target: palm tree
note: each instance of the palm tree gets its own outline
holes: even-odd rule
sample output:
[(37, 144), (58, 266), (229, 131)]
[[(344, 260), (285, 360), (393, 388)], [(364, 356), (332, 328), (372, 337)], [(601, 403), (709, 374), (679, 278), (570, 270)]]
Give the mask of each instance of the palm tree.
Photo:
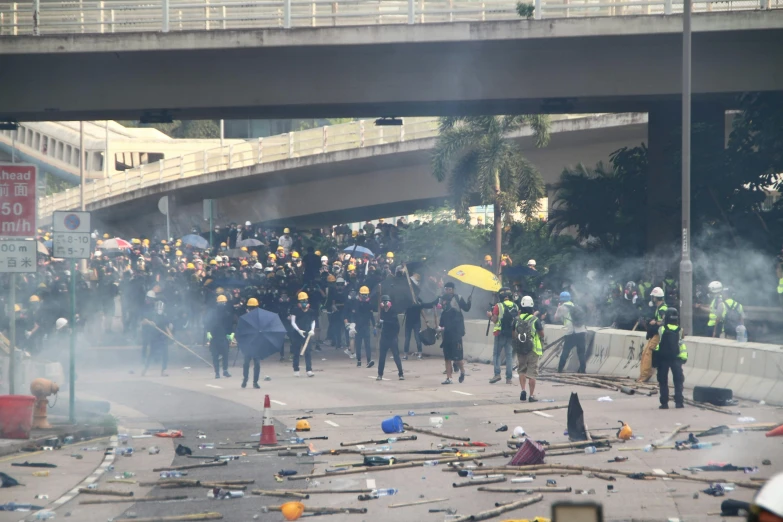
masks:
[(539, 201), (545, 194), (545, 186), (537, 169), (525, 158), (519, 145), (508, 136), (525, 128), (530, 129), (538, 147), (544, 147), (549, 141), (549, 118), (544, 115), (518, 115), (514, 116), (489, 116), (445, 117), (440, 120), (440, 133), (432, 157), (433, 174), (440, 183), (448, 179), (450, 198), (458, 218), (466, 218), (471, 201), (477, 194), (482, 205), (494, 204), (495, 267), (499, 273), (500, 267), (503, 220), (511, 221), (511, 214), (517, 209), (526, 216), (532, 216), (538, 209)]

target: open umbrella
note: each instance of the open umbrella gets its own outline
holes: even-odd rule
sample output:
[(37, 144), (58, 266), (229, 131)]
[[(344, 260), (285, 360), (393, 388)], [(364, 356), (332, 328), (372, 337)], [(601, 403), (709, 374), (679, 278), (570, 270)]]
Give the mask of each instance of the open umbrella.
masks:
[(132, 249), (131, 243), (123, 239), (119, 238), (112, 238), (104, 241), (100, 248), (105, 251)]
[(37, 253), (40, 254), (48, 256), (50, 255), (50, 253), (48, 249), (45, 245), (45, 244), (39, 241), (37, 243)]
[(208, 241), (204, 238), (198, 235), (194, 234), (189, 234), (182, 237), (182, 242), (187, 245), (191, 246), (198, 249), (207, 249), (209, 245)]
[(449, 270), (448, 275), (462, 282), (475, 287), (492, 292), (496, 292), (501, 288), (502, 284), (496, 275), (481, 267), (472, 265), (461, 265)]
[(541, 273), (526, 266), (512, 266), (503, 268), (503, 275), (510, 279), (520, 278), (527, 277), (537, 277), (542, 275)]
[(237, 247), (249, 247), (247, 248), (263, 245), (263, 243), (257, 239), (253, 238), (248, 238), (250, 239), (244, 239), (237, 242)]
[(349, 246), (344, 249), (344, 252), (350, 253), (354, 256), (354, 252), (361, 255), (367, 255), (371, 257), (375, 257), (372, 251), (365, 247), (359, 246)]
[(230, 258), (239, 258), (237, 259), (245, 258), (249, 258), (250, 256), (249, 252), (244, 251), (239, 248), (233, 248), (235, 249), (230, 249), (222, 253)]
[(271, 354), (280, 353), (287, 332), (278, 314), (257, 308), (241, 316), (238, 321), (236, 332), (237, 344), (244, 355), (254, 357), (265, 358)]

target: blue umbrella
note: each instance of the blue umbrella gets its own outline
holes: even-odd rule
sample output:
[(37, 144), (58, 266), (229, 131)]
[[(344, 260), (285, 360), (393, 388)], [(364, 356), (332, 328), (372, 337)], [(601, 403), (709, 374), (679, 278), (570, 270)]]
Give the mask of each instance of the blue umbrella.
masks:
[(236, 331), (236, 339), (239, 347), (245, 356), (264, 358), (272, 354), (279, 353), (285, 340), (286, 330), (277, 313), (270, 312), (257, 307), (239, 318)]
[(195, 248), (200, 249), (206, 249), (209, 245), (208, 241), (204, 238), (198, 235), (190, 234), (182, 237), (182, 242)]
[(362, 255), (367, 255), (371, 257), (375, 257), (372, 251), (365, 247), (359, 246), (351, 246), (344, 249), (344, 252), (350, 252), (353, 256), (354, 252)]

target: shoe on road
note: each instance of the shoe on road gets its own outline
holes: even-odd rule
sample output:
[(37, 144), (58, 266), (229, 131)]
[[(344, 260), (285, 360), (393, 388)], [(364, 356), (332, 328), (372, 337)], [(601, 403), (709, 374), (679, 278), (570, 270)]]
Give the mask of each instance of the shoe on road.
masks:
[(313, 371), (307, 371), (307, 376), (310, 377), (314, 377), (314, 375), (315, 375)]
[(259, 386), (258, 382), (254, 382), (253, 384), (253, 388), (258, 389), (260, 389), (260, 384)]
[(294, 374), (295, 377), (300, 377), (300, 371), (295, 371)]
[(416, 357), (417, 357), (418, 360), (421, 360), (422, 358), (422, 353), (417, 353)]
[(680, 409), (684, 408), (684, 404), (683, 403), (679, 403), (678, 405), (677, 403), (675, 407), (678, 409)]
[(659, 407), (659, 409), (669, 409), (668, 405), (666, 404), (661, 404)]
[(246, 388), (247, 384), (247, 381), (245, 380), (243, 380), (241, 384), (241, 388)]
[(376, 377), (376, 381), (382, 381), (382, 377), (383, 376), (379, 375)]
[(349, 356), (351, 356), (352, 355), (350, 349), (346, 348), (344, 351), (345, 354)]
[(361, 367), (362, 365), (362, 364), (361, 360), (357, 360), (357, 367)]
[(533, 403), (538, 401), (538, 399), (532, 395), (531, 395), (528, 400), (528, 402)]
[(220, 374), (218, 373), (215, 374), (215, 379), (220, 379)]
[(402, 360), (408, 360), (408, 355), (406, 354), (402, 356)]
[(368, 362), (366, 367), (368, 368), (372, 368), (375, 364), (375, 362), (374, 361), (370, 361)]
[(441, 383), (441, 384), (446, 385), (451, 384), (454, 382), (450, 379), (448, 378)]
[(522, 390), (521, 394), (520, 395), (520, 401), (524, 401), (523, 402), (527, 400), (527, 394), (526, 390)]
[(509, 385), (513, 384), (513, 380), (511, 379), (506, 379), (506, 384)]
[(465, 379), (465, 375), (464, 373), (460, 373), (459, 379), (459, 383), (463, 383)]
[(399, 380), (405, 380), (404, 375), (399, 375)]
[(223, 374), (222, 375), (227, 378), (231, 377), (231, 374), (227, 371), (223, 371)]
[(498, 375), (494, 375), (489, 381), (490, 384), (493, 384), (499, 382), (501, 379), (502, 378)]

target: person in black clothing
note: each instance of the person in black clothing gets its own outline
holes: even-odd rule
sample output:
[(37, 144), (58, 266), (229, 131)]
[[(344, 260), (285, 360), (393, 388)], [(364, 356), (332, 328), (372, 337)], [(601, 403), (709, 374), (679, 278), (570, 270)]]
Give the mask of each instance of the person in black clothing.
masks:
[(417, 358), (422, 359), (422, 342), (420, 337), (422, 309), (432, 309), (438, 302), (437, 298), (431, 302), (424, 303), (417, 296), (417, 301), (414, 305), (407, 308), (405, 312), (405, 331), (404, 352), (403, 359), (407, 361), (412, 334), (415, 340), (417, 348)]
[[(253, 386), (256, 390), (260, 388), (258, 382), (260, 375), (260, 357), (252, 355), (254, 352), (252, 346), (248, 347), (240, 346), (243, 350), (244, 354), (243, 367), (243, 380), (241, 384), (241, 388), (246, 388), (249, 376), (249, 370), (251, 359), (253, 363)], [(247, 314), (258, 308), (258, 302), (256, 298), (253, 297), (247, 300)]]
[(460, 370), (459, 382), (463, 383), (465, 376), (463, 358), (463, 348), (462, 339), (465, 334), (464, 318), (462, 314), (457, 296), (445, 294), (441, 297), (442, 312), (440, 320), (438, 331), (442, 333), (442, 347), (444, 351), (444, 355), (447, 379), (441, 384), (452, 384), (452, 370)]
[(165, 303), (160, 300), (155, 300), (154, 309), (148, 309), (147, 315), (142, 322), (142, 325), (147, 327), (151, 330), (150, 334), (150, 349), (146, 359), (144, 368), (141, 375), (145, 375), (153, 358), (160, 355), (161, 361), (161, 376), (168, 376), (166, 372), (168, 360), (168, 338), (166, 334), (170, 337), (173, 326), (170, 320), (165, 313)]
[[(295, 335), (297, 335), (290, 323), (291, 302), (287, 291), (283, 290), (279, 295), (275, 308), (276, 311), (287, 332), (290, 341)], [(283, 343), (280, 350), (280, 360), (282, 363), (285, 359), (285, 344)], [(293, 340), (290, 345), (293, 346)]]
[[(304, 292), (300, 292), (297, 297), (298, 303), (292, 309), (290, 323), (294, 330), (291, 340), (291, 347), (293, 358), (293, 370), (296, 377), (300, 376), (299, 362), (301, 350), (308, 336), (314, 335), (316, 311), (311, 309), (308, 294)], [(307, 376), (314, 377), (311, 359), (312, 346), (308, 343), (307, 347), (304, 353)]]
[(444, 286), (444, 295), (454, 297), (456, 303), (463, 312), (469, 312), (471, 308), (472, 299), (472, 295), (468, 297), (467, 301), (465, 300), (454, 292), (455, 286), (453, 282), (447, 282)]
[(234, 337), (233, 330), (233, 316), (231, 308), (228, 306), (226, 296), (221, 294), (216, 297), (217, 306), (211, 312), (206, 322), (207, 332), (207, 338), (210, 344), (210, 350), (212, 354), (216, 380), (220, 378), (220, 358), (222, 357), (224, 377), (232, 377), (228, 371), (228, 358), (229, 346)]
[(356, 299), (351, 301), (350, 307), (346, 312), (346, 316), (345, 323), (348, 328), (349, 332), (354, 331), (355, 355), (357, 359), (357, 367), (361, 367), (362, 363), (362, 345), (364, 345), (367, 363), (367, 368), (373, 367), (375, 363), (372, 359), (371, 330), (375, 330), (375, 320), (370, 302), (370, 289), (366, 286), (362, 286)]
[(397, 311), (392, 306), (389, 296), (381, 296), (380, 316), (381, 334), (379, 346), (379, 352), (378, 375), (376, 380), (382, 380), (387, 353), (390, 349), (397, 367), (399, 380), (404, 380), (403, 369), (399, 353), (398, 338), (400, 327)]
[(307, 252), (302, 259), (302, 263), (304, 268), (303, 279), (306, 282), (312, 281), (318, 278), (321, 265), (321, 259), (314, 252), (314, 248), (311, 246), (307, 248)]
[(687, 347), (682, 340), (683, 332), (679, 324), (679, 311), (674, 308), (668, 308), (665, 313), (665, 324), (659, 328), (660, 341), (653, 351), (652, 366), (657, 368), (657, 377), (660, 393), (660, 404), (659, 409), (668, 409), (669, 396), (668, 377), (669, 369), (672, 373), (674, 388), (674, 399), (676, 408), (684, 408), (683, 392), (684, 384), (684, 375), (682, 367), (687, 361)]

